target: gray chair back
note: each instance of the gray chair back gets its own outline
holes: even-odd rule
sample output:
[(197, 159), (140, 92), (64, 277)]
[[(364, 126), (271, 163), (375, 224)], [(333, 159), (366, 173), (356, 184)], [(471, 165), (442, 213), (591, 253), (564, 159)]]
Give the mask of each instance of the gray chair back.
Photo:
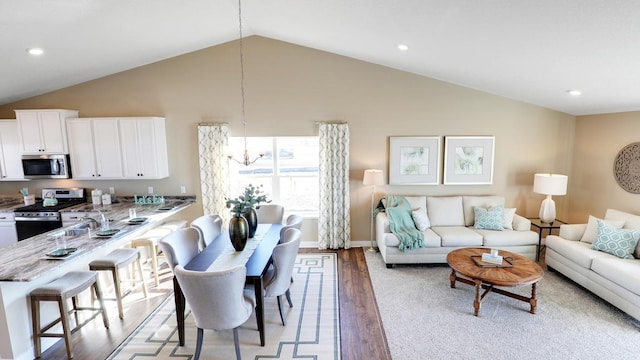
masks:
[(260, 205), (260, 207), (256, 209), (256, 212), (259, 224), (282, 224), (284, 216), (284, 206), (277, 204), (263, 204), (265, 205)]
[(280, 235), (280, 242), (282, 242), (283, 236), (287, 229), (291, 228), (295, 228), (299, 230), (301, 230), (303, 219), (302, 217), (298, 215), (293, 214), (289, 216), (288, 216), (284, 226), (281, 228)]
[(209, 215), (204, 215), (197, 218), (191, 222), (191, 226), (195, 228), (199, 232), (200, 236), (200, 248), (203, 249), (210, 244), (219, 236), (222, 231), (222, 227), (223, 221), (219, 215), (211, 214)]
[(164, 254), (169, 267), (173, 270), (178, 265), (184, 266), (199, 253), (199, 241), (200, 237), (198, 231), (190, 227), (188, 228), (181, 228), (165, 236), (158, 241), (158, 245)]
[(273, 265), (267, 272), (265, 276), (265, 296), (270, 297), (280, 296), (286, 293), (290, 286), (295, 259), (299, 249), (301, 240), (301, 231), (292, 227), (286, 231), (281, 243), (274, 248), (272, 256), (273, 261)]

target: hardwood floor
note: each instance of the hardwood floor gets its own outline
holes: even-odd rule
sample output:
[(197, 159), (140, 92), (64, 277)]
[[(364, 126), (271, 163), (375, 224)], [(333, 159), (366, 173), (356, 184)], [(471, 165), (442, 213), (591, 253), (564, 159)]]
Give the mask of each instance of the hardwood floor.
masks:
[[(349, 250), (330, 250), (322, 251), (311, 249), (300, 249), (300, 253), (311, 252), (335, 252), (338, 256), (338, 283), (341, 336), (341, 355), (343, 360), (358, 360), (363, 359), (390, 360), (391, 358), (368, 271), (363, 248), (353, 248)], [(110, 312), (110, 329), (105, 329), (99, 318), (90, 322), (72, 335), (74, 359), (104, 359), (172, 292), (172, 275), (166, 267), (161, 267), (161, 285), (149, 289), (149, 298), (143, 298), (127, 301), (124, 320), (117, 319), (115, 307)], [(67, 359), (63, 340), (59, 341), (42, 355), (42, 359)]]

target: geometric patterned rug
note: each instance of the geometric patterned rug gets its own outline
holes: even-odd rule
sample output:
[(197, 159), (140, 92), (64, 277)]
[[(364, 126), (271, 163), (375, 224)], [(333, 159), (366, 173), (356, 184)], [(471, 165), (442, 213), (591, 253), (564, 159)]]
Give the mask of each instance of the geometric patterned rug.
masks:
[[(287, 325), (283, 327), (279, 314), (276, 298), (265, 298), (265, 347), (260, 346), (255, 316), (255, 312), (238, 330), (242, 359), (340, 359), (340, 338), (337, 271), (337, 255), (333, 253), (305, 253), (297, 256), (292, 283), (290, 289), (293, 308), (289, 308), (285, 298), (285, 308)], [(110, 360), (131, 359), (193, 359), (197, 331), (189, 309), (185, 313), (185, 346), (179, 346), (175, 314), (174, 298), (170, 296), (106, 359)], [(201, 360), (219, 360), (235, 359), (235, 353), (232, 330), (204, 330)]]

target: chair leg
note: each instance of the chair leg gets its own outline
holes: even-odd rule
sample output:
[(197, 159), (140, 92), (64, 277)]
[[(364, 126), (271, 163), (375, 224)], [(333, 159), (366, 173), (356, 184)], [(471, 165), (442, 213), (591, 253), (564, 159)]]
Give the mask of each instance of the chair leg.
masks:
[(33, 327), (34, 351), (35, 358), (40, 360), (41, 354), (41, 339), (40, 335), (41, 331), (40, 322), (40, 302), (32, 296), (31, 299), (32, 321)]
[(136, 262), (137, 270), (139, 274), (144, 296), (146, 299), (148, 296), (148, 292), (145, 279), (144, 278), (144, 274), (140, 257), (138, 254), (138, 258)]
[(293, 307), (293, 306), (290, 294), (290, 290), (288, 289), (287, 289), (285, 294), (289, 305), (289, 307)]
[(286, 322), (284, 314), (284, 309), (282, 299), (282, 295), (278, 295), (280, 296), (277, 296), (277, 301), (280, 314), (283, 325), (284, 326), (286, 326)]
[(113, 269), (112, 267), (112, 272), (114, 284), (114, 288), (117, 306), (118, 308), (119, 318), (123, 320), (123, 314), (122, 295), (121, 291), (120, 282), (119, 269), (114, 267)]
[(203, 338), (203, 330), (202, 328), (198, 328), (197, 331), (197, 336), (196, 349), (194, 357), (194, 360), (199, 360), (202, 346)]
[(157, 253), (158, 249), (156, 245), (152, 243), (150, 244), (150, 248), (152, 259), (152, 268), (154, 276), (154, 282), (156, 286), (159, 286), (158, 264)]
[(59, 298), (58, 302), (60, 314), (61, 314), (61, 319), (63, 331), (63, 335), (66, 347), (67, 355), (69, 359), (73, 358), (72, 349), (72, 345), (70, 336), (71, 334), (71, 330), (69, 325), (68, 310), (67, 305), (65, 299)]
[(100, 287), (98, 283), (98, 281), (97, 281), (93, 284), (93, 288), (94, 292), (91, 294), (95, 293), (95, 297), (97, 298), (99, 304), (104, 326), (108, 329), (109, 327), (109, 322), (104, 301), (103, 295)]
[(239, 343), (238, 334), (238, 327), (237, 327), (233, 329), (234, 338), (234, 342), (236, 354), (236, 358), (237, 360), (241, 360), (241, 356)]

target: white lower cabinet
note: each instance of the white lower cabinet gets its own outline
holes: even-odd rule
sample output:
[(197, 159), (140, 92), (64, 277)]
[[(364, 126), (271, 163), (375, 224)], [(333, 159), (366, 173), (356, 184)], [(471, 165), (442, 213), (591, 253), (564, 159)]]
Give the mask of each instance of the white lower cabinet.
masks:
[(72, 175), (73, 179), (121, 179), (123, 175), (118, 126), (118, 118), (76, 118), (67, 120), (67, 135), (69, 142), (69, 147)]
[(12, 244), (17, 243), (18, 239), (13, 212), (6, 213), (0, 213), (0, 248), (8, 246)]

